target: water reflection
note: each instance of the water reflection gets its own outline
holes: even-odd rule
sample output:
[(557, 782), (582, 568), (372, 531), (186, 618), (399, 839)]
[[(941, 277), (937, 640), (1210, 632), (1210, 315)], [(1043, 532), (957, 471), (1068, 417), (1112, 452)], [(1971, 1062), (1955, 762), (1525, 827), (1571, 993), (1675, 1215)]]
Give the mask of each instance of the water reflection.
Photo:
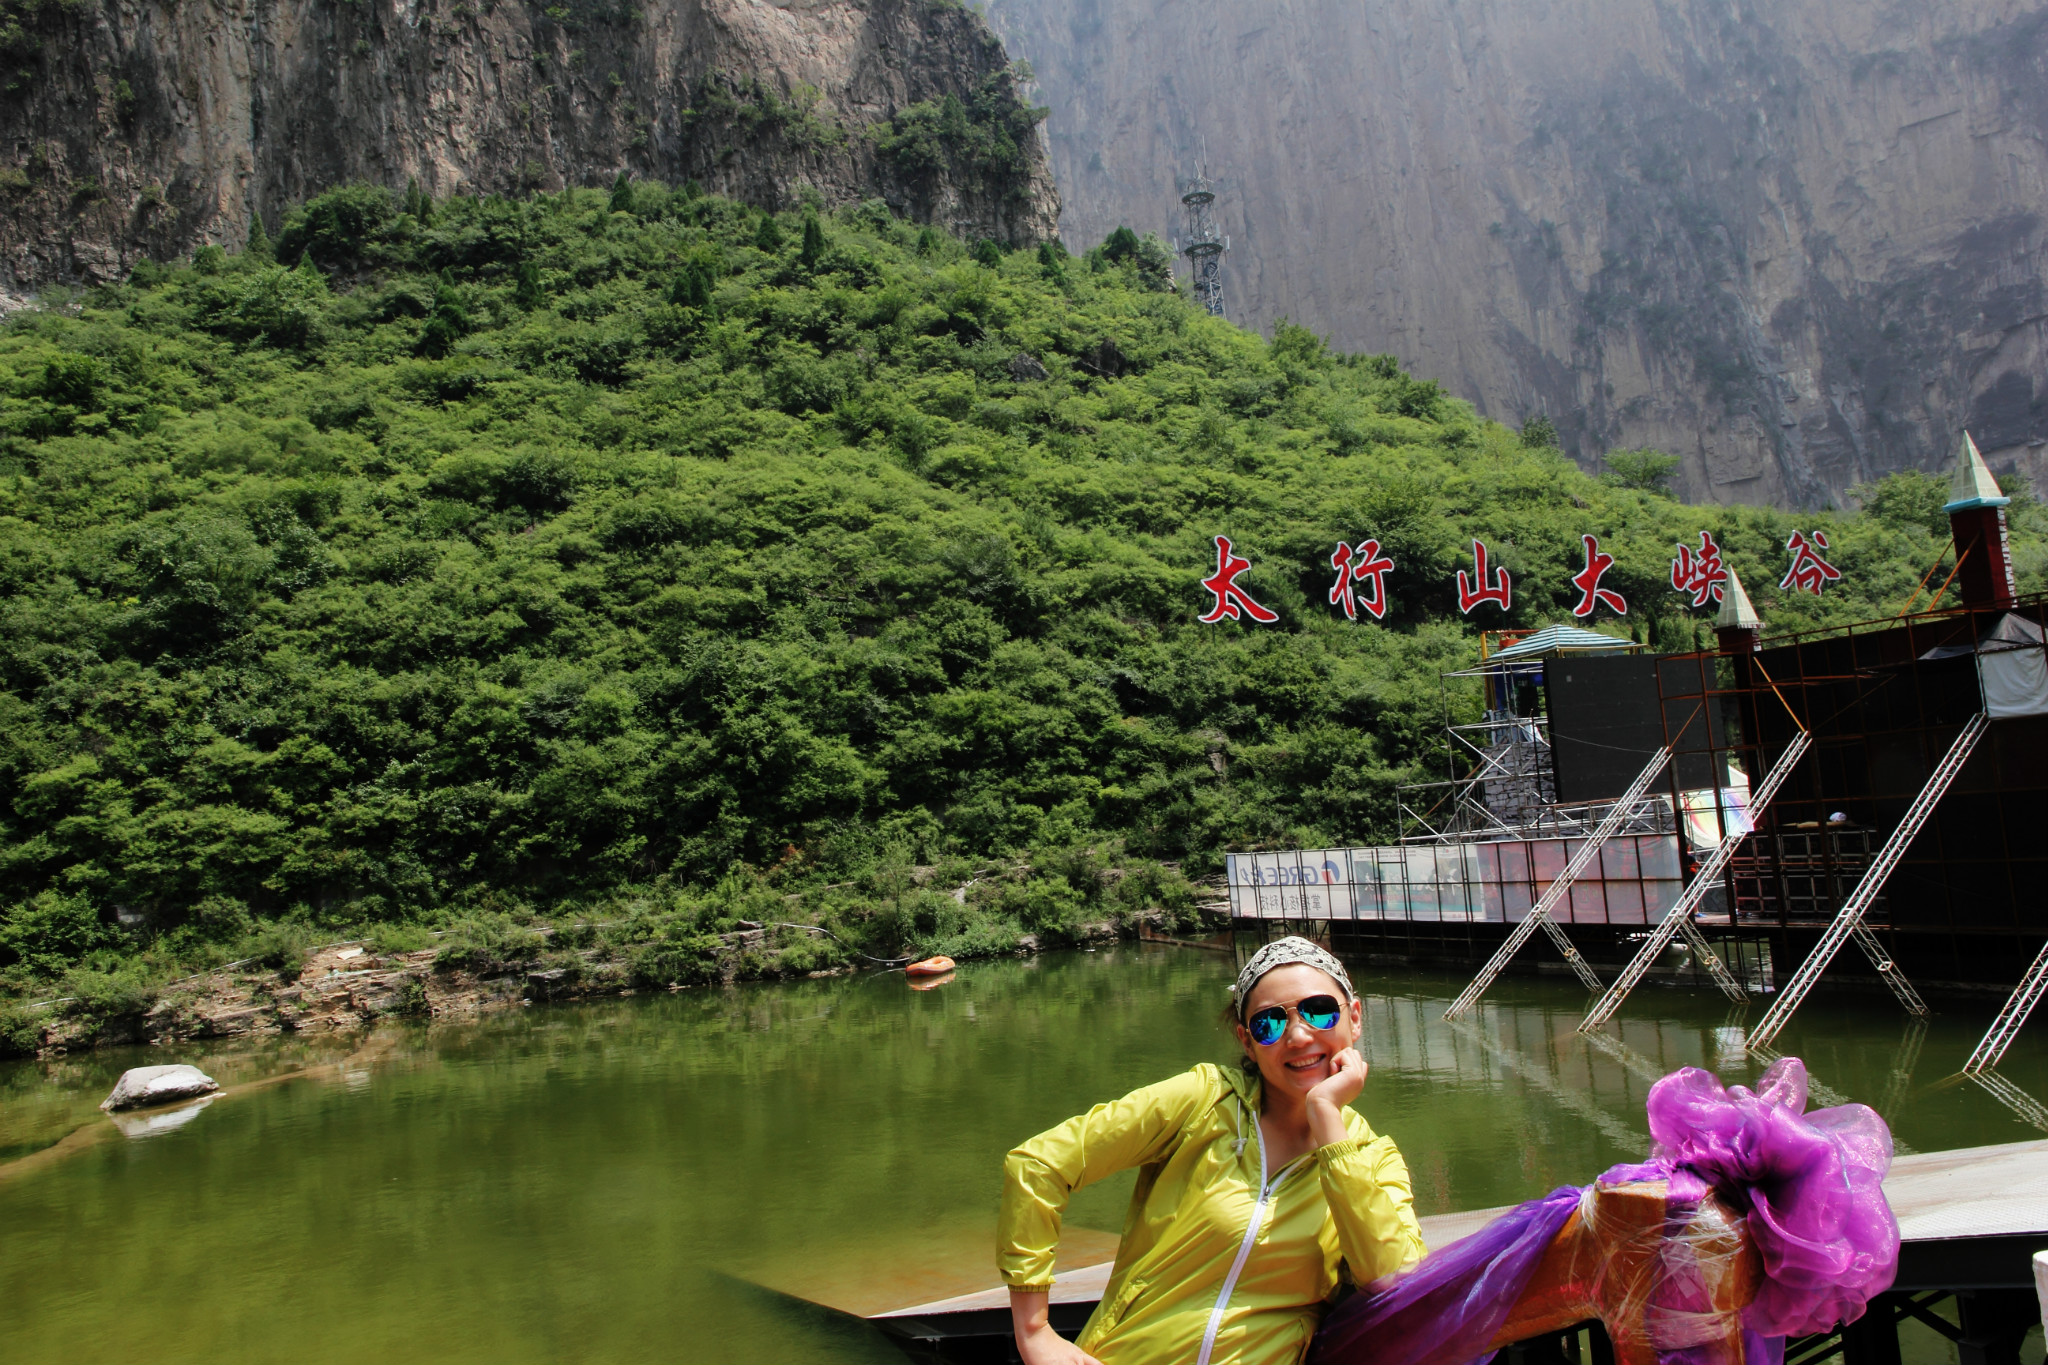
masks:
[(174, 1108), (153, 1110), (137, 1113), (117, 1113), (109, 1115), (109, 1121), (125, 1138), (138, 1139), (160, 1136), (175, 1131), (197, 1118), (202, 1111), (212, 1103), (215, 1097), (210, 1095)]
[[(803, 1308), (759, 1285), (846, 1298), (964, 1291), (990, 1283), (1000, 1155), (1018, 1140), (1085, 1107), (1198, 1062), (1231, 1055), (1219, 1015), (1234, 968), (1229, 955), (1175, 947), (1134, 947), (964, 966), (941, 990), (912, 991), (899, 973), (539, 1008), (456, 1026), (395, 1029), (367, 1038), (105, 1055), (0, 1070), (0, 1359), (583, 1361), (901, 1362), (862, 1325)], [(1425, 1213), (1508, 1203), (1644, 1155), (1643, 1102), (1655, 1078), (1688, 1063), (1749, 1083), (1762, 1065), (1741, 1048), (1741, 1021), (1714, 992), (1642, 988), (1624, 1019), (1592, 1039), (1575, 1031), (1587, 1001), (1575, 983), (1508, 978), (1460, 1025), (1440, 1018), (1461, 977), (1360, 967), (1371, 1075), (1360, 1108), (1407, 1153)], [(1930, 1149), (2033, 1137), (1996, 1085), (2040, 1092), (2048, 1075), (2047, 1027), (2021, 1035), (1992, 1085), (1932, 1087), (1913, 1079), (1959, 1068), (1994, 1008), (1963, 1005), (1902, 1033), (1890, 998), (1823, 997), (1807, 1003), (1779, 1045), (1804, 1057), (1828, 1090), (1881, 1107), (1905, 1144)], [(124, 1066), (169, 1061), (196, 1063), (224, 1085), (215, 1103), (147, 1142), (127, 1143), (95, 1108)], [(1131, 1185), (1128, 1176), (1079, 1193), (1072, 1210), (1076, 1255), (1106, 1255)]]
[(1969, 1075), (1969, 1079), (2004, 1105), (2026, 1123), (2044, 1132), (2048, 1132), (2048, 1109), (2027, 1092), (2009, 1080), (1995, 1068)]

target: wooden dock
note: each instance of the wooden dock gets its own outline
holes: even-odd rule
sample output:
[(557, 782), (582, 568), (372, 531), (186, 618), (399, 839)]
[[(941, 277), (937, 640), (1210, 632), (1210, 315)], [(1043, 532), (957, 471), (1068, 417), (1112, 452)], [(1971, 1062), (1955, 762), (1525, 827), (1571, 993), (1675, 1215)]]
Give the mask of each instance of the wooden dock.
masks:
[[(1900, 1365), (1897, 1325), (1910, 1316), (1956, 1343), (1960, 1365), (2017, 1365), (2020, 1340), (2040, 1318), (2031, 1265), (2033, 1252), (2048, 1247), (2048, 1140), (1900, 1156), (1885, 1182), (1886, 1195), (1901, 1225), (1902, 1245), (1899, 1274), (1892, 1291), (1873, 1302), (1869, 1313), (1846, 1331), (1790, 1344), (1789, 1365), (1814, 1365), (1839, 1353), (1848, 1365)], [(862, 1312), (864, 1317), (920, 1357), (948, 1361), (1007, 1359), (1010, 1330), (1007, 1289), (997, 1286)], [(1106, 1259), (1056, 1274), (1051, 1295), (1052, 1323), (1069, 1336), (1078, 1331), (1101, 1298), (1114, 1262)], [(1492, 1208), (1423, 1217), (1425, 1244), (1438, 1248), (1471, 1233), (1505, 1210)], [(1501, 1357), (1505, 1365), (1549, 1365), (1585, 1356), (1559, 1339), (1519, 1344)], [(1587, 1346), (1597, 1360), (1604, 1341)], [(1950, 1299), (1948, 1317), (1936, 1310)], [(909, 1282), (899, 1292), (915, 1293)]]

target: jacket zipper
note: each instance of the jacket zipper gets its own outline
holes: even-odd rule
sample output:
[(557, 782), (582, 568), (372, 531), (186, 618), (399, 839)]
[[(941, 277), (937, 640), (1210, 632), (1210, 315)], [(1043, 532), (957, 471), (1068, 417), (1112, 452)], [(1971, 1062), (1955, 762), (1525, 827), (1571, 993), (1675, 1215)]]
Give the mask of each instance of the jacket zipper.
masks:
[(1259, 1193), (1243, 1240), (1223, 1284), (1205, 1331), (1196, 1365), (1210, 1365), (1217, 1337), (1234, 1290), (1255, 1243), (1273, 1194), (1296, 1163), (1291, 1163), (1274, 1176), (1270, 1186), (1267, 1182), (1267, 1159), (1263, 1133), (1254, 1117), (1253, 1126), (1259, 1149)]

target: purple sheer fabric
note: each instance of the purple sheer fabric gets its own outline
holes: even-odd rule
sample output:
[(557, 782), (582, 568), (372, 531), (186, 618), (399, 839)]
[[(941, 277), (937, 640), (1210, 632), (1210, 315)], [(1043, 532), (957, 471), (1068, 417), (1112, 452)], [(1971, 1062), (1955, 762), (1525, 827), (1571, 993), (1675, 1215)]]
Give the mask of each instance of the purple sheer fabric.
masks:
[(1342, 1302), (1326, 1319), (1311, 1346), (1310, 1365), (1458, 1365), (1490, 1359), (1489, 1344), (1503, 1326), (1545, 1252), (1580, 1203), (1581, 1189), (1562, 1187), (1541, 1198), (1514, 1207), (1477, 1232), (1435, 1251), (1407, 1272), (1383, 1278)]
[[(1804, 1113), (1808, 1080), (1801, 1061), (1787, 1057), (1769, 1067), (1756, 1089), (1725, 1087), (1710, 1072), (1686, 1067), (1654, 1085), (1647, 1106), (1654, 1145), (1649, 1162), (1615, 1167), (1601, 1178), (1607, 1184), (1669, 1178), (1674, 1203), (1709, 1187), (1746, 1214), (1749, 1235), (1761, 1258), (1764, 1280), (1742, 1320), (1746, 1365), (1778, 1365), (1786, 1336), (1822, 1331), (1860, 1317), (1869, 1299), (1890, 1287), (1896, 1272), (1900, 1231), (1880, 1187), (1893, 1155), (1890, 1133), (1877, 1113), (1859, 1104)], [(1480, 1365), (1549, 1246), (1580, 1202), (1581, 1190), (1564, 1188), (1511, 1210), (1477, 1233), (1434, 1252), (1412, 1269), (1370, 1284), (1330, 1313), (1311, 1349), (1310, 1365)], [(1675, 1274), (1653, 1294), (1649, 1312), (1690, 1309), (1698, 1289)], [(1692, 1365), (1699, 1347), (1659, 1350), (1660, 1365)]]

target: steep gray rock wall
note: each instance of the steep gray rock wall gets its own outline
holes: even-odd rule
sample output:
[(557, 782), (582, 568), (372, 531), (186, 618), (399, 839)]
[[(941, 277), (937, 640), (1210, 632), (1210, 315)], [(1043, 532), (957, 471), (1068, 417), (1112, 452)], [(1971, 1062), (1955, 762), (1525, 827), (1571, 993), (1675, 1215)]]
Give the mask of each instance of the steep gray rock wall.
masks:
[[(967, 234), (1028, 243), (1056, 231), (1058, 197), (1000, 45), (977, 14), (941, 0), (382, 0), (0, 0), (0, 284), (107, 278), (125, 271), (139, 254), (171, 255), (207, 240), (239, 244), (257, 207), (275, 229), (283, 209), (331, 185), (359, 178), (401, 189), (413, 178), (438, 195), (609, 183), (619, 172), (682, 181), (776, 208), (811, 190), (829, 204), (882, 196), (907, 215)], [(968, 128), (1016, 138), (1016, 156), (991, 157), (986, 141), (945, 137), (892, 151), (873, 135), (908, 108), (952, 97)]]
[(2048, 183), (2048, 7), (2039, 0), (1959, 0), (1943, 6), (1870, 0), (994, 0), (992, 17), (1012, 53), (1035, 66), (1071, 243), (1092, 243), (1120, 222), (1170, 235), (1178, 223), (1177, 184), (1205, 140), (1233, 245), (1224, 285), (1233, 318), (1264, 328), (1286, 314), (1352, 348), (1389, 351), (1510, 424), (1546, 411), (1580, 460), (1647, 443), (1683, 456), (1682, 490), (1692, 499), (1817, 505), (1884, 471), (1944, 466), (1966, 422), (1996, 468), (2043, 476), (2048, 394), (2043, 192)]

